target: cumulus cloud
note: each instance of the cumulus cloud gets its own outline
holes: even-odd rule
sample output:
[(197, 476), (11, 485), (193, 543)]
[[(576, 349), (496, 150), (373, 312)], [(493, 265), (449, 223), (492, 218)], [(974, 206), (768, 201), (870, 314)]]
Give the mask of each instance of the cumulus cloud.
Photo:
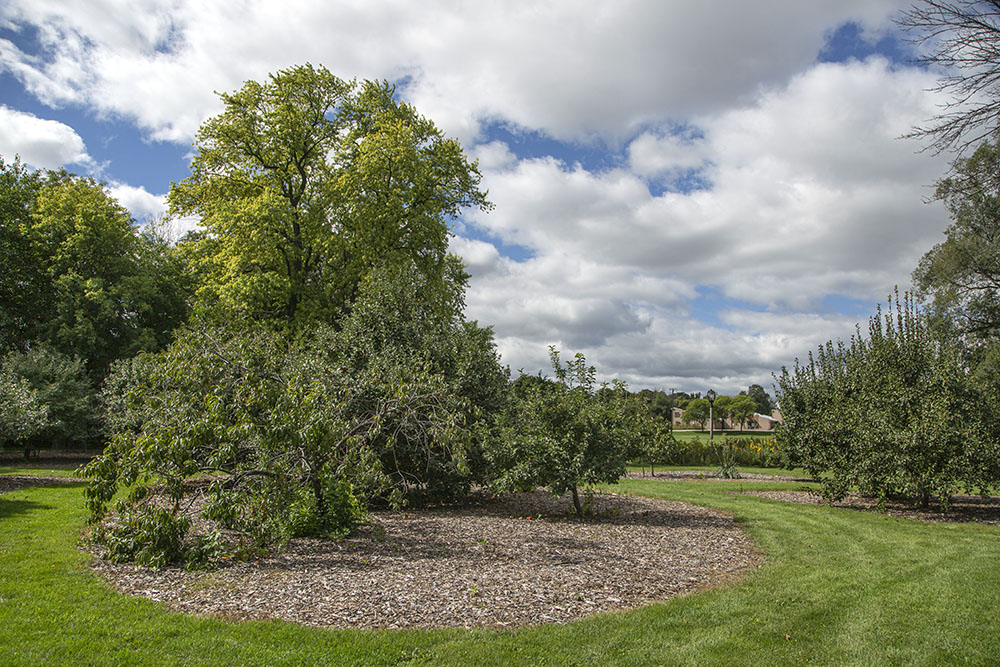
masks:
[[(847, 0), (835, 3), (764, 0), (752, 3), (687, 3), (646, 0), (481, 3), (307, 2), (152, 0), (68, 4), (54, 0), (10, 0), (0, 6), (0, 20), (7, 29), (37, 31), (38, 50), (29, 53), (0, 39), (0, 65), (47, 105), (76, 105), (102, 116), (130, 120), (152, 138), (189, 144), (199, 124), (221, 108), (216, 94), (296, 63), (323, 64), (339, 75), (398, 80), (400, 94), (478, 157), (495, 211), (473, 212), (455, 222), (452, 249), (465, 259), (472, 279), (467, 299), (469, 316), (493, 325), (506, 363), (533, 372), (547, 367), (546, 345), (587, 353), (589, 360), (637, 385), (734, 391), (753, 381), (770, 387), (770, 372), (828, 338), (851, 334), (854, 318), (817, 314), (820, 301), (832, 294), (877, 303), (895, 283), (904, 286), (919, 256), (937, 241), (947, 221), (940, 207), (924, 205), (925, 187), (945, 171), (943, 160), (913, 153), (917, 147), (895, 138), (936, 112), (932, 74), (874, 59), (836, 64), (815, 64), (828, 36), (847, 21), (856, 22), (867, 40), (890, 30), (888, 19), (908, 0)], [(485, 123), (613, 153), (601, 170), (548, 156), (520, 160), (510, 145), (483, 138)], [(156, 215), (163, 202), (146, 190), (117, 186), (136, 218)], [(530, 259), (515, 262), (487, 239), (528, 248)], [(707, 315), (702, 308), (706, 286), (726, 306)]]
[(96, 167), (94, 161), (87, 152), (83, 139), (69, 126), (57, 121), (39, 118), (31, 114), (0, 106), (0, 155), (11, 161), (15, 155), (20, 155), (23, 162), (36, 168), (56, 169), (69, 165), (78, 165), (88, 169)]
[[(926, 187), (946, 168), (942, 159), (914, 155), (915, 145), (896, 139), (915, 122), (933, 112), (932, 75), (915, 69), (895, 68), (880, 58), (812, 66), (782, 86), (766, 88), (742, 105), (696, 119), (699, 139), (642, 132), (627, 149), (629, 167), (594, 172), (553, 159), (499, 160), (484, 175), (497, 209), (487, 214), (471, 213), (469, 219), (489, 234), (533, 250), (533, 260), (507, 265), (503, 275), (490, 273), (472, 284), (468, 305), (482, 320), (496, 322), (502, 350), (516, 367), (545, 368), (545, 345), (557, 343), (584, 351), (639, 385), (686, 386), (681, 379), (722, 386), (749, 377), (769, 387), (770, 373), (828, 339), (851, 335), (857, 317), (811, 314), (830, 293), (878, 304), (896, 283), (905, 288), (919, 256), (935, 243), (948, 221), (941, 207), (925, 204)], [(650, 190), (646, 180), (691, 167), (703, 169), (711, 187), (686, 192)], [(726, 310), (714, 324), (692, 312), (698, 286), (709, 286), (727, 298), (759, 308)]]
[(405, 80), (405, 96), (450, 133), (470, 142), (479, 132), (481, 119), (497, 118), (562, 139), (595, 137), (619, 141), (649, 119), (682, 118), (721, 109), (755, 93), (759, 85), (778, 84), (813, 61), (831, 27), (853, 19), (869, 32), (880, 31), (901, 2), (893, 0), (853, 0), (817, 4), (785, 0), (725, 5), (634, 0), (612, 3), (560, 0), (556, 2), (456, 3), (437, 0), (413, 4), (371, 1), (324, 3), (296, 0), (280, 3), (256, 0), (235, 4), (221, 0), (151, 0), (69, 4), (52, 0), (11, 0), (0, 7), (0, 20), (15, 29), (26, 25), (38, 29), (42, 54), (25, 54), (8, 41), (0, 46), (0, 65), (17, 75), (34, 94), (51, 104), (85, 104), (104, 113), (132, 118), (156, 138), (188, 142), (201, 121), (220, 107), (212, 90), (230, 90), (288, 65), (311, 60), (344, 75)]
[(152, 194), (143, 187), (138, 187), (118, 182), (109, 185), (109, 193), (123, 206), (129, 210), (135, 220), (143, 224), (162, 219), (166, 213), (166, 196)]

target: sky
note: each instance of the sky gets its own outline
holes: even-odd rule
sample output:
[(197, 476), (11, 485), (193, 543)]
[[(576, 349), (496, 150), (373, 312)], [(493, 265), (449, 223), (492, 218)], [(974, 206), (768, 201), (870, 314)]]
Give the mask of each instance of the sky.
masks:
[(453, 221), (452, 249), (469, 267), (466, 317), (493, 326), (498, 349), (513, 374), (546, 372), (550, 344), (569, 356), (582, 351), (604, 379), (621, 378), (633, 387), (733, 394), (756, 382), (773, 394), (774, 373), (829, 339), (848, 338), (898, 286), (904, 291), (921, 256), (942, 239), (949, 220), (942, 204), (928, 201), (952, 159), (901, 135), (940, 112), (941, 97), (931, 90), (941, 73), (914, 64), (915, 52), (892, 21), (911, 0), (601, 1), (313, 0), (5, 0), (0, 5), (0, 155), (40, 168), (64, 168), (102, 180), (141, 225), (161, 215), (170, 184), (187, 177), (197, 127), (222, 109), (218, 94), (298, 63), (322, 65), (342, 78), (385, 79), (395, 83), (399, 94), (478, 159), (493, 211), (469, 210)]

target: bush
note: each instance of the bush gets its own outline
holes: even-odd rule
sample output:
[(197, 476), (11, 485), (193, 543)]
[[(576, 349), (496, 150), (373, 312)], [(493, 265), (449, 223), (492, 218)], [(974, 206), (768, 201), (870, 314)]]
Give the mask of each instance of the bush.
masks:
[[(140, 542), (164, 522), (163, 511), (179, 517), (189, 495), (205, 494), (204, 516), (242, 534), (248, 550), (280, 545), (297, 534), (341, 535), (356, 528), (370, 499), (380, 496), (398, 505), (412, 485), (425, 485), (449, 463), (457, 476), (468, 440), (464, 426), (463, 401), (450, 393), (448, 383), (421, 363), (389, 353), (377, 354), (362, 368), (352, 368), (343, 345), (353, 345), (356, 340), (332, 331), (319, 332), (291, 345), (275, 334), (255, 327), (214, 328), (205, 326), (186, 329), (168, 349), (117, 365), (108, 385), (121, 395), (107, 398), (116, 432), (106, 450), (83, 470), (91, 480), (86, 493), (92, 521), (101, 521), (111, 507), (127, 518), (111, 533), (117, 557), (140, 556), (151, 563), (157, 559), (126, 547), (131, 541)], [(151, 542), (167, 562), (184, 558), (184, 549), (162, 538)], [(402, 462), (391, 468), (382, 462), (390, 458), (397, 447)], [(206, 483), (191, 484), (194, 476), (209, 476)], [(182, 537), (187, 525), (176, 520)], [(131, 492), (114, 500), (120, 488)]]
[(34, 427), (16, 436), (5, 439), (4, 445), (34, 450), (50, 447), (54, 449), (73, 449), (94, 447), (99, 444), (103, 434), (103, 424), (98, 411), (97, 394), (87, 374), (85, 362), (78, 357), (72, 357), (45, 346), (37, 346), (24, 353), (11, 351), (0, 364), (2, 372), (19, 384), (29, 388), (35, 405), (45, 407), (47, 417), (44, 421), (34, 420)]
[(735, 465), (745, 467), (761, 467), (770, 468), (783, 467), (784, 459), (778, 443), (773, 437), (759, 436), (737, 436), (725, 434), (717, 437), (715, 447), (710, 447), (707, 441), (697, 439), (679, 440), (669, 461), (671, 465), (720, 467), (724, 463), (722, 453), (723, 448), (731, 448)]
[(880, 311), (870, 319), (867, 339), (858, 334), (847, 344), (829, 342), (804, 364), (796, 363), (792, 370), (784, 369), (778, 379), (782, 412), (785, 422), (777, 435), (791, 465), (801, 464), (813, 475), (832, 473), (823, 483), (824, 493), (831, 499), (841, 498), (852, 488), (879, 499), (901, 497), (926, 506), (933, 497), (944, 506), (957, 490), (985, 490), (997, 480), (996, 409), (970, 377), (960, 349), (952, 342), (936, 340), (926, 319), (907, 298), (902, 305), (897, 298), (884, 316)]

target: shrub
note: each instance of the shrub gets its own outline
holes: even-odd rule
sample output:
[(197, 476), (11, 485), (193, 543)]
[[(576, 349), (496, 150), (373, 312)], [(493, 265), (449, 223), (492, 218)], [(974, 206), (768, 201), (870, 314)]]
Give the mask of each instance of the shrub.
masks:
[(995, 406), (970, 379), (960, 350), (953, 342), (936, 340), (925, 318), (907, 298), (902, 305), (897, 299), (884, 316), (880, 311), (870, 319), (867, 339), (856, 334), (848, 344), (829, 342), (804, 364), (796, 363), (792, 370), (784, 369), (778, 379), (784, 424), (777, 434), (791, 465), (800, 464), (816, 477), (825, 471), (832, 474), (823, 481), (825, 494), (832, 499), (843, 497), (851, 488), (876, 498), (903, 497), (925, 506), (934, 497), (944, 506), (956, 490), (984, 490), (997, 479)]
[(103, 433), (103, 426), (97, 406), (97, 394), (87, 374), (85, 362), (78, 357), (70, 356), (41, 345), (24, 352), (11, 352), (2, 361), (3, 372), (30, 390), (35, 406), (45, 406), (47, 416), (44, 421), (34, 420), (34, 427), (5, 441), (7, 446), (17, 446), (35, 450), (46, 447), (67, 449), (92, 447), (99, 443)]

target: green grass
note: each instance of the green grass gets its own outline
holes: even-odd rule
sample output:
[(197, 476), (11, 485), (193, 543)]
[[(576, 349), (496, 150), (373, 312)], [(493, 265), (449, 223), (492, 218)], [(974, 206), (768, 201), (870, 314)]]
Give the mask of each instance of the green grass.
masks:
[[(717, 444), (721, 444), (724, 436), (740, 437), (741, 438), (759, 440), (769, 440), (774, 438), (775, 432), (769, 431), (743, 430), (745, 431), (734, 430), (720, 431), (716, 430), (714, 434)], [(711, 434), (707, 431), (693, 430), (673, 430), (675, 440), (687, 442), (696, 441), (702, 444), (708, 444), (710, 439)]]
[(0, 466), (0, 475), (31, 475), (49, 477), (72, 477), (76, 476), (76, 467), (49, 467), (27, 466), (21, 466)]
[[(801, 468), (790, 469), (768, 468), (748, 466), (737, 466), (738, 472), (745, 473), (772, 475), (793, 477), (810, 478), (809, 473)], [(706, 474), (713, 474), (718, 470), (718, 466), (706, 465), (656, 465), (654, 469), (658, 475), (662, 471), (679, 471), (702, 472)], [(626, 467), (629, 471), (644, 472), (648, 473), (649, 465), (630, 465)]]
[(88, 557), (76, 547), (84, 521), (80, 484), (33, 488), (0, 495), (0, 664), (452, 664), (457, 665), (754, 664), (995, 664), (1000, 646), (994, 623), (1000, 612), (1000, 528), (980, 525), (929, 524), (821, 506), (791, 504), (728, 493), (737, 490), (802, 488), (803, 484), (629, 480), (616, 488), (621, 491), (681, 500), (721, 509), (734, 515), (758, 544), (768, 561), (739, 582), (626, 613), (610, 613), (562, 626), (539, 626), (516, 630), (330, 631), (277, 622), (236, 622), (171, 613), (154, 602), (117, 595), (86, 568)]

